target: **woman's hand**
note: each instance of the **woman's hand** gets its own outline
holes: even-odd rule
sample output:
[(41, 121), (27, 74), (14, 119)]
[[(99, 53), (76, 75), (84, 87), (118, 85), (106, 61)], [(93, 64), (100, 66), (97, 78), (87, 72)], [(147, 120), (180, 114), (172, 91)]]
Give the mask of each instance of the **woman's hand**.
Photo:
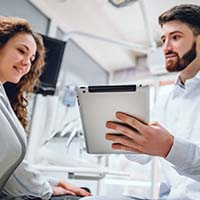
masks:
[(90, 193), (85, 190), (75, 186), (64, 181), (60, 181), (57, 186), (53, 186), (53, 196), (63, 195), (67, 194), (75, 196), (91, 196), (91, 193)]

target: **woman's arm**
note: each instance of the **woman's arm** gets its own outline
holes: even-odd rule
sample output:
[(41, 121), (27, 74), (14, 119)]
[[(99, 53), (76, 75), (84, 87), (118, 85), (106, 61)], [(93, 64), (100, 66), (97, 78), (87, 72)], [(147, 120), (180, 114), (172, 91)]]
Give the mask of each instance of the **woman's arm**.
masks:
[(53, 193), (52, 187), (51, 186), (45, 177), (38, 171), (31, 166), (30, 166), (26, 160), (23, 160), (23, 161), (9, 178), (4, 187), (3, 190), (7, 195), (14, 197), (22, 196), (31, 197), (39, 197), (43, 199), (50, 199)]
[(18, 196), (35, 197), (39, 197), (42, 199), (50, 199), (51, 196), (68, 194), (73, 195), (87, 196), (91, 195), (91, 194), (84, 190), (78, 187), (76, 187), (64, 181), (55, 181), (55, 185), (51, 185), (49, 180), (48, 182), (48, 177), (43, 176), (40, 172), (33, 167), (25, 160), (24, 160), (15, 171), (11, 176), (5, 185), (3, 189), (3, 190), (7, 195), (16, 197)]

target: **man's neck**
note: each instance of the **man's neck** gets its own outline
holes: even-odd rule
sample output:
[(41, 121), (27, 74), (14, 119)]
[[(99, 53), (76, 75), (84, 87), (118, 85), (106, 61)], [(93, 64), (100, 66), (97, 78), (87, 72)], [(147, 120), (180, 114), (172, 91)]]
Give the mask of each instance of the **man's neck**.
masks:
[(193, 78), (200, 70), (200, 67), (191, 66), (193, 67), (187, 66), (180, 74), (180, 78), (183, 84), (187, 81), (186, 80)]

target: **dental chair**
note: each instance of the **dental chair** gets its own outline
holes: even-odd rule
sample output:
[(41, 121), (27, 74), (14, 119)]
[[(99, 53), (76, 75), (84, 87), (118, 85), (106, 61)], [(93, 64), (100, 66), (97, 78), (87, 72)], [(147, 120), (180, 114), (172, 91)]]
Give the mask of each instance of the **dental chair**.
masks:
[[(55, 196), (48, 200), (78, 200), (83, 197), (78, 196), (66, 195), (65, 195), (58, 195), (60, 196)], [(33, 198), (35, 199), (31, 198), (30, 200), (43, 200), (40, 198)]]
[(59, 196), (56, 196), (51, 198), (50, 200), (78, 200), (83, 197), (79, 196), (76, 196), (68, 195), (63, 195)]
[[(61, 196), (56, 196), (51, 198), (50, 200), (78, 200), (83, 197), (79, 196), (65, 195), (59, 195)], [(16, 198), (14, 197), (8, 197), (2, 194), (0, 194), (0, 200), (16, 200)], [(43, 200), (40, 198), (32, 198), (28, 199), (30, 198), (26, 198), (24, 199), (31, 200)]]

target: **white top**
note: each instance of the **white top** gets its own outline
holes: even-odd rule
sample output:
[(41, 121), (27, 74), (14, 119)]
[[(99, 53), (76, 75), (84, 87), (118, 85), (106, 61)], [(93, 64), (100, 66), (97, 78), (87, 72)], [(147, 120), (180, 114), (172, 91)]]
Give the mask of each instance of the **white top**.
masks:
[[(175, 138), (173, 146), (166, 159), (161, 159), (162, 168), (165, 175), (168, 186), (171, 187), (170, 193), (168, 199), (178, 200), (183, 199), (191, 199), (195, 200), (200, 198), (200, 183), (190, 178), (178, 174), (176, 170), (180, 173), (189, 175), (193, 178), (200, 180), (200, 149), (198, 148), (198, 144), (191, 144), (200, 142), (200, 72), (198, 72), (196, 76), (186, 81), (185, 85), (182, 85), (178, 80), (173, 89), (167, 98), (163, 98), (159, 100), (156, 107), (159, 105), (159, 109), (155, 109), (155, 119), (159, 122), (172, 134), (174, 134)], [(148, 156), (144, 156), (140, 158), (140, 162), (144, 162), (149, 160)], [(135, 160), (133, 156), (128, 156), (130, 160)], [(175, 165), (170, 164), (168, 161), (169, 161)]]
[[(26, 160), (23, 160), (26, 148), (25, 144), (26, 142), (26, 134), (22, 126), (11, 107), (2, 85), (0, 85), (0, 128), (1, 126), (0, 135), (0, 170), (0, 184), (4, 186), (2, 190), (6, 195), (11, 196), (17, 197), (22, 196), (29, 196), (40, 197), (43, 199), (49, 199), (52, 194), (52, 188), (49, 182), (54, 182), (55, 185), (57, 181), (48, 180), (43, 176), (36, 170), (28, 164)], [(5, 183), (3, 182), (8, 181)]]

